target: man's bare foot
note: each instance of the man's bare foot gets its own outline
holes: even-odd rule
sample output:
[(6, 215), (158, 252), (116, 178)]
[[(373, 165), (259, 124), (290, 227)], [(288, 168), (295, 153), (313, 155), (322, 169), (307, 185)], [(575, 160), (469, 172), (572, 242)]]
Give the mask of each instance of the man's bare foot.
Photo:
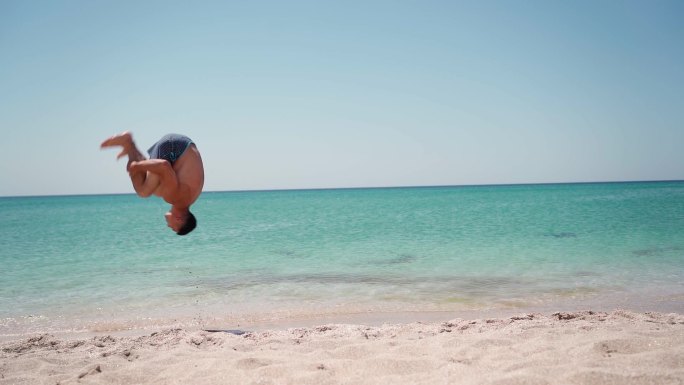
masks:
[(101, 148), (120, 146), (124, 149), (117, 155), (117, 159), (127, 155), (134, 146), (132, 135), (129, 131), (127, 131), (120, 134), (115, 135), (107, 139), (101, 143)]

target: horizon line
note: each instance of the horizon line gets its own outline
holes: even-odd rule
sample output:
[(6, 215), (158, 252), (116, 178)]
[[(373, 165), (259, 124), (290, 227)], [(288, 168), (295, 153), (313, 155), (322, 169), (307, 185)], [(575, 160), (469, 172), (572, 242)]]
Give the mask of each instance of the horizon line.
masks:
[[(684, 182), (684, 179), (665, 179), (661, 180), (627, 180), (605, 181), (554, 182), (535, 182), (513, 183), (485, 183), (481, 184), (439, 185), (407, 185), (385, 186), (332, 187), (285, 188), (259, 189), (216, 190), (203, 191), (202, 193), (233, 193), (256, 192), (274, 192), (297, 191), (315, 191), (338, 190), (357, 190), (380, 189), (397, 189), (420, 188), (458, 188), (481, 187), (529, 186), (587, 184), (618, 184), (641, 183), (673, 183)], [(122, 192), (120, 193), (84, 193), (62, 194), (51, 194), (7, 195), (0, 196), (0, 198), (29, 198), (52, 197), (67, 197), (100, 196), (135, 195), (135, 192)]]

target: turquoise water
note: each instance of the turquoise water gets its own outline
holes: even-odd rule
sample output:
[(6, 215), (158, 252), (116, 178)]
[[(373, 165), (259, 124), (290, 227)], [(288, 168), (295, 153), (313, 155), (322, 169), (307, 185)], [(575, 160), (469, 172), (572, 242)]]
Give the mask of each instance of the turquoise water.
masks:
[(168, 206), (159, 199), (141, 199), (133, 195), (0, 198), (0, 334), (71, 329), (102, 330), (153, 325), (247, 322), (258, 319), (372, 312), (441, 311), (567, 306), (572, 302), (585, 306), (617, 306), (684, 312), (684, 182), (626, 183), (359, 189), (204, 193), (194, 208), (199, 223), (196, 232), (180, 238), (167, 229), (163, 216)]

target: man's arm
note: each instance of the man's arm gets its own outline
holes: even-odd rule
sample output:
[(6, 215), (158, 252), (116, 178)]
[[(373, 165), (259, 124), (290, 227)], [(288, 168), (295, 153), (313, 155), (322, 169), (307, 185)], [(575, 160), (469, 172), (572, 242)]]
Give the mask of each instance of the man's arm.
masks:
[[(177, 194), (178, 186), (178, 181), (176, 174), (171, 165), (168, 161), (161, 159), (150, 159), (136, 162), (132, 162), (129, 166), (129, 172), (131, 175), (148, 172), (156, 175), (159, 179), (159, 184), (164, 192), (165, 198), (173, 199), (173, 197)], [(143, 191), (149, 196), (152, 191)], [(156, 188), (156, 184), (153, 188), (152, 189)]]

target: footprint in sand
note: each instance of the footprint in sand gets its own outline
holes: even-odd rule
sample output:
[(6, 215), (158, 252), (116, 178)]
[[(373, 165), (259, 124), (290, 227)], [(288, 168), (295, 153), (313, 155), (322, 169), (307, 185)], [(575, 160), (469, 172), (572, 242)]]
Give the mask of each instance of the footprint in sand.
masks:
[(272, 364), (272, 362), (255, 358), (246, 358), (240, 360), (236, 362), (236, 366), (238, 369), (251, 370), (270, 365)]

